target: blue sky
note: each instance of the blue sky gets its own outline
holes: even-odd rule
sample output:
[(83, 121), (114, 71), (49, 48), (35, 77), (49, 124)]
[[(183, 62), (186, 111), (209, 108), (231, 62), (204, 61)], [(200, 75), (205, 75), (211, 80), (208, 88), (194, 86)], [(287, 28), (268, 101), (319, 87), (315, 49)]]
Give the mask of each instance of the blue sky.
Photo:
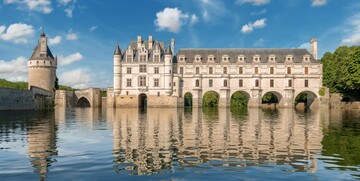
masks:
[(147, 39), (148, 35), (153, 35), (154, 40), (164, 41), (169, 44), (171, 38), (175, 38), (175, 48), (195, 48), (199, 47), (240, 48), (290, 48), (309, 47), (308, 42), (313, 38), (318, 38), (319, 44), (319, 58), (327, 51), (333, 52), (340, 45), (360, 45), (360, 0), (354, 0), (132, 0), (126, 1), (110, 0), (4, 0), (0, 5), (0, 77), (13, 81), (27, 81), (27, 61), (36, 45), (43, 26), (53, 54), (58, 56), (59, 62), (57, 73), (61, 84), (78, 88), (97, 87), (103, 88), (112, 86), (113, 74), (113, 53), (117, 42), (123, 50), (131, 40), (135, 40), (140, 35)]

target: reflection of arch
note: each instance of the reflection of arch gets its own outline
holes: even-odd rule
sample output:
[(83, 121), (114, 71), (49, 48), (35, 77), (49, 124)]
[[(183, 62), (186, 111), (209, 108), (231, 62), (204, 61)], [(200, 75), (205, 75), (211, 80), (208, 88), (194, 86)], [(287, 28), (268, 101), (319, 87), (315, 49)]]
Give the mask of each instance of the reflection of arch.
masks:
[(247, 107), (250, 96), (247, 92), (243, 91), (237, 91), (233, 93), (230, 100), (230, 107)]
[(304, 103), (306, 108), (310, 108), (310, 107), (317, 98), (317, 96), (314, 92), (310, 91), (304, 91), (300, 92), (300, 93), (296, 95), (295, 99), (294, 103), (295, 101), (295, 108), (297, 104), (302, 102)]
[(184, 94), (184, 107), (192, 107), (193, 104), (192, 99), (193, 96), (192, 95), (190, 92), (188, 92)]
[(203, 107), (218, 107), (219, 101), (219, 94), (217, 92), (213, 91), (209, 91), (207, 92), (203, 95), (203, 97), (202, 101)]
[(143, 109), (147, 107), (147, 95), (143, 93), (141, 95), (140, 93), (138, 99), (139, 103), (138, 101), (139, 108), (143, 108)]
[(84, 97), (80, 97), (82, 98), (78, 99), (76, 106), (77, 104), (77, 107), (91, 107), (91, 105), (88, 99)]
[(274, 91), (268, 91), (270, 92), (265, 92), (267, 93), (263, 94), (262, 98), (262, 102), (263, 104), (266, 103), (280, 103), (281, 99), (282, 99), (282, 95), (278, 92)]

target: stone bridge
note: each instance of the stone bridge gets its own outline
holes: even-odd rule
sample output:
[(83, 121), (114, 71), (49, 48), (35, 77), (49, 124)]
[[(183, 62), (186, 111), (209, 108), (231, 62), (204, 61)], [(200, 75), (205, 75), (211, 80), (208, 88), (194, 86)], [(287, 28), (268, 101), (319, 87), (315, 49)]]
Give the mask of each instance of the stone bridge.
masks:
[(85, 89), (73, 91), (58, 90), (56, 91), (55, 100), (55, 105), (61, 107), (101, 107), (101, 96), (100, 89), (98, 88), (88, 88), (90, 89)]

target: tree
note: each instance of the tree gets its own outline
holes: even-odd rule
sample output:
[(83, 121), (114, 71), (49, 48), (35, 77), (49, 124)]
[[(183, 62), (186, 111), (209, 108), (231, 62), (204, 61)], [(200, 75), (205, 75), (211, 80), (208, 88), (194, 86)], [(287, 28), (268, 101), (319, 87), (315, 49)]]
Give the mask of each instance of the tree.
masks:
[(210, 92), (205, 93), (203, 97), (203, 107), (218, 107), (219, 95), (215, 92), (210, 91)]
[(279, 102), (277, 96), (270, 92), (266, 93), (262, 98), (262, 102), (263, 104), (266, 103), (277, 103)]
[(237, 91), (239, 92), (235, 92), (231, 97), (230, 103), (230, 107), (247, 107), (248, 102), (249, 98), (248, 97), (245, 93), (241, 92)]
[(192, 107), (192, 97), (191, 92), (190, 94), (189, 92), (185, 94), (184, 97), (184, 107)]

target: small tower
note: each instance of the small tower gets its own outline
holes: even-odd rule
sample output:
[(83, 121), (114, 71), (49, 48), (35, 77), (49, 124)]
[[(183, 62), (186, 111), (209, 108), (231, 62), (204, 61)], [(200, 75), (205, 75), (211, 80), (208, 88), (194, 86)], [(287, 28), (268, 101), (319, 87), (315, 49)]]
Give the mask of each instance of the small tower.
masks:
[(121, 90), (121, 63), (120, 65), (121, 57), (121, 51), (119, 45), (117, 45), (114, 52), (114, 58), (113, 56), (114, 64), (114, 78), (113, 82), (114, 86), (114, 92), (117, 97), (120, 94)]
[(54, 93), (55, 81), (56, 77), (57, 59), (52, 54), (48, 46), (47, 45), (47, 38), (44, 32), (42, 32), (40, 36), (40, 40), (37, 45), (33, 52), (33, 53), (28, 62), (28, 88), (29, 90), (32, 86), (47, 90), (48, 91), (52, 93)]
[(317, 47), (318, 40), (315, 38), (313, 38), (310, 42), (311, 53), (317, 61), (318, 55), (317, 57), (318, 52)]
[(165, 92), (167, 95), (171, 95), (172, 93), (172, 77), (173, 73), (172, 72), (173, 54), (171, 50), (171, 46), (169, 45), (165, 51), (164, 55), (164, 59), (165, 63), (164, 62), (165, 67), (165, 71), (164, 75), (165, 79)]

